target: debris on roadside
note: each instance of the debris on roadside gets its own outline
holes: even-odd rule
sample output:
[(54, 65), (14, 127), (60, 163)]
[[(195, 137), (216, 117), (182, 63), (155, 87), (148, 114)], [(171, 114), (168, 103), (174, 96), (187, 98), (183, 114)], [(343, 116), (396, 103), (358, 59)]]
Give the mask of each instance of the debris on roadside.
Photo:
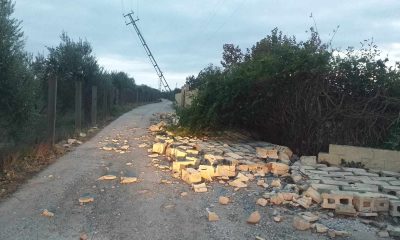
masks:
[[(191, 185), (194, 191), (198, 193), (203, 193), (208, 191), (206, 183), (215, 182), (237, 191), (255, 189), (260, 197), (254, 200), (254, 204), (263, 207), (268, 206), (280, 206), (293, 208), (303, 212), (293, 217), (292, 225), (296, 229), (303, 231), (311, 229), (316, 233), (325, 234), (329, 236), (349, 236), (349, 232), (332, 229), (324, 225), (317, 211), (330, 211), (324, 216), (339, 217), (366, 217), (370, 218), (382, 216), (400, 217), (400, 174), (384, 171), (342, 167), (332, 167), (319, 162), (317, 156), (302, 156), (298, 159), (288, 147), (264, 142), (254, 141), (242, 135), (237, 135), (211, 138), (183, 137), (177, 135), (166, 130), (168, 125), (178, 121), (176, 115), (169, 113), (155, 114), (157, 123), (152, 125), (148, 130), (152, 135), (151, 156), (157, 156), (157, 161), (152, 164), (158, 168), (161, 159), (170, 162), (170, 167), (166, 171), (172, 170), (173, 177), (178, 178)], [(248, 223), (255, 224), (259, 222), (261, 218), (259, 211), (255, 211), (249, 216)], [(230, 199), (221, 195), (217, 201), (222, 205), (228, 204)], [(390, 236), (394, 236), (396, 228), (389, 225), (387, 231)], [(272, 218), (276, 222), (282, 222), (283, 216), (278, 213)]]
[(50, 217), (50, 218), (55, 216), (55, 214), (54, 213), (49, 211), (50, 210), (44, 209), (42, 213), (41, 214), (41, 215), (46, 217)]

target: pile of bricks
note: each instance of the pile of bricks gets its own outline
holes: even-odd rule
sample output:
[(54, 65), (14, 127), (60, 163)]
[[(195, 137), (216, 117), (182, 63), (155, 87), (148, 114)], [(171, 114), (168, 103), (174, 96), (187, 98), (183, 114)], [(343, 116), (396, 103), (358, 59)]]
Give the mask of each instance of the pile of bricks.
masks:
[[(166, 131), (164, 123), (155, 127), (149, 127), (155, 136), (154, 143), (149, 151), (152, 157), (161, 155), (167, 158), (171, 163), (169, 167), (174, 177), (179, 178), (192, 185), (195, 192), (207, 192), (207, 182), (216, 181), (227, 186), (233, 187), (235, 191), (248, 187), (251, 182), (256, 183), (260, 190), (262, 198), (258, 199), (256, 205), (289, 205), (305, 209), (319, 207), (323, 209), (331, 209), (338, 215), (368, 217), (372, 217), (383, 214), (395, 217), (400, 216), (400, 173), (356, 168), (336, 167), (330, 167), (324, 164), (319, 164), (316, 156), (302, 156), (298, 162), (288, 147), (276, 145), (264, 142), (254, 142), (244, 137), (232, 141), (202, 138), (203, 139), (176, 136), (171, 132)], [(309, 224), (320, 230), (324, 229), (321, 224)]]
[(328, 167), (323, 164), (305, 165), (301, 165), (301, 162), (296, 162), (291, 168), (291, 172), (300, 172), (307, 180), (304, 182), (321, 195), (322, 201), (321, 208), (333, 209), (340, 214), (367, 216), (376, 216), (380, 213), (388, 213), (394, 217), (400, 216), (400, 180), (400, 173), (384, 171), (368, 170), (357, 168), (335, 167)]

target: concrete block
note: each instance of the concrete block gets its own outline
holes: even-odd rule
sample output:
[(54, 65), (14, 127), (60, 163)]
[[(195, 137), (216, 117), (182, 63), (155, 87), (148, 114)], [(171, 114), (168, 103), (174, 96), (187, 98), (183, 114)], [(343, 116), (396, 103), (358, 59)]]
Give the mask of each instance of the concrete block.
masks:
[(344, 191), (350, 191), (362, 193), (371, 192), (379, 192), (378, 186), (374, 185), (363, 184), (359, 183), (357, 183), (347, 186), (343, 186), (340, 188)]
[(387, 194), (399, 197), (400, 195), (400, 186), (394, 186), (388, 185), (386, 186), (382, 186), (382, 192)]
[(354, 194), (350, 192), (345, 192), (333, 191), (330, 193), (324, 193), (321, 195), (323, 200), (321, 207), (323, 208), (332, 209), (336, 209), (336, 206), (340, 204), (343, 205), (351, 205), (352, 207), (353, 196)]
[(311, 184), (311, 187), (320, 193), (328, 193), (332, 191), (332, 190), (335, 191), (339, 190), (339, 187), (334, 185), (320, 184)]
[(391, 171), (384, 171), (384, 170), (380, 172), (382, 176), (387, 177), (394, 177), (398, 178), (400, 177), (400, 173)]
[(394, 217), (400, 217), (400, 200), (389, 200), (390, 203), (389, 214)]
[[(342, 169), (338, 167), (321, 167), (317, 169), (319, 170), (329, 172), (338, 172), (342, 171)], [(350, 172), (352, 172), (351, 170)]]
[(301, 158), (300, 156), (300, 161), (302, 165), (309, 166), (315, 166), (317, 163), (317, 157), (315, 156), (302, 156)]
[(337, 155), (328, 153), (320, 152), (318, 155), (318, 162), (326, 162), (330, 164), (330, 165), (339, 166), (341, 163), (341, 158)]
[(353, 203), (358, 212), (384, 212), (388, 211), (389, 205), (389, 199), (379, 194), (371, 193), (355, 193), (354, 196)]
[(326, 179), (321, 179), (321, 183), (329, 185), (344, 186), (349, 186), (349, 183), (348, 183), (344, 181), (337, 181), (330, 179), (328, 179), (324, 178)]
[(398, 180), (394, 180), (396, 181), (389, 181), (389, 184), (393, 186), (400, 186), (400, 181)]

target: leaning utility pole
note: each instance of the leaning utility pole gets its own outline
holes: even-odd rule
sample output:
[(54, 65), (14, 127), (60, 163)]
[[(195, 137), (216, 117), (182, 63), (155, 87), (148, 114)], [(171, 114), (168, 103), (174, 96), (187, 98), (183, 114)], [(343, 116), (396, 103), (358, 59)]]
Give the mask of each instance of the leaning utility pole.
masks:
[(171, 90), (163, 74), (151, 52), (136, 23), (139, 19), (134, 20), (133, 15), (135, 14), (132, 12), (125, 15), (124, 16), (124, 17), (129, 19), (129, 22), (126, 22), (126, 25), (132, 24), (149, 58), (159, 78), (159, 89), (161, 92), (161, 85), (163, 85), (164, 89), (170, 91), (171, 93)]

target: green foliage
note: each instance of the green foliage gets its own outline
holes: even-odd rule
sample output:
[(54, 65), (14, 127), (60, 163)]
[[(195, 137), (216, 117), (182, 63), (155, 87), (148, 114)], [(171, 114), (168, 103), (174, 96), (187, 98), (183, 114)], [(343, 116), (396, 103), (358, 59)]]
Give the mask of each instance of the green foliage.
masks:
[(29, 128), (29, 124), (34, 116), (34, 100), (37, 94), (37, 87), (35, 82), (31, 81), (32, 76), (29, 70), (29, 57), (27, 53), (23, 51), (24, 44), (23, 39), (23, 33), (20, 28), (20, 22), (12, 17), (14, 10), (14, 5), (11, 1), (1, 0), (0, 5), (0, 80), (0, 137), (9, 141), (13, 142), (17, 141), (23, 137), (25, 131)]
[(397, 68), (390, 68), (386, 66), (387, 59), (379, 60), (379, 51), (374, 44), (366, 41), (358, 52), (350, 49), (344, 52), (329, 49), (328, 44), (322, 43), (317, 33), (311, 27), (310, 36), (306, 41), (297, 42), (295, 37), (288, 37), (275, 29), (266, 37), (257, 43), (244, 54), (235, 45), (224, 45), (223, 62), (224, 70), (210, 65), (201, 71), (196, 78), (191, 77), (190, 81), (196, 83), (200, 92), (190, 108), (179, 110), (182, 125), (196, 131), (208, 129), (244, 128), (259, 134), (261, 138), (275, 143), (288, 145), (300, 153), (316, 153), (327, 148), (330, 143), (370, 146), (380, 146), (387, 138), (394, 121), (399, 118), (400, 104), (399, 72)]
[(139, 86), (135, 84), (135, 80), (123, 72), (109, 72), (100, 67), (94, 54), (90, 43), (81, 39), (76, 41), (70, 38), (66, 33), (62, 33), (60, 43), (54, 47), (48, 47), (48, 55), (38, 54), (34, 59), (24, 51), (23, 33), (20, 26), (20, 21), (12, 17), (14, 10), (14, 3), (10, 0), (0, 0), (0, 133), (0, 170), (3, 159), (9, 149), (35, 144), (46, 140), (47, 128), (47, 107), (48, 83), (50, 79), (56, 78), (58, 83), (57, 102), (56, 136), (63, 139), (73, 134), (74, 127), (75, 95), (75, 81), (81, 81), (83, 88), (82, 93), (83, 117), (83, 127), (89, 127), (91, 122), (92, 87), (97, 85), (98, 101), (98, 122), (106, 121), (130, 109), (136, 104), (153, 101), (160, 97), (161, 93), (157, 90), (144, 85)]

